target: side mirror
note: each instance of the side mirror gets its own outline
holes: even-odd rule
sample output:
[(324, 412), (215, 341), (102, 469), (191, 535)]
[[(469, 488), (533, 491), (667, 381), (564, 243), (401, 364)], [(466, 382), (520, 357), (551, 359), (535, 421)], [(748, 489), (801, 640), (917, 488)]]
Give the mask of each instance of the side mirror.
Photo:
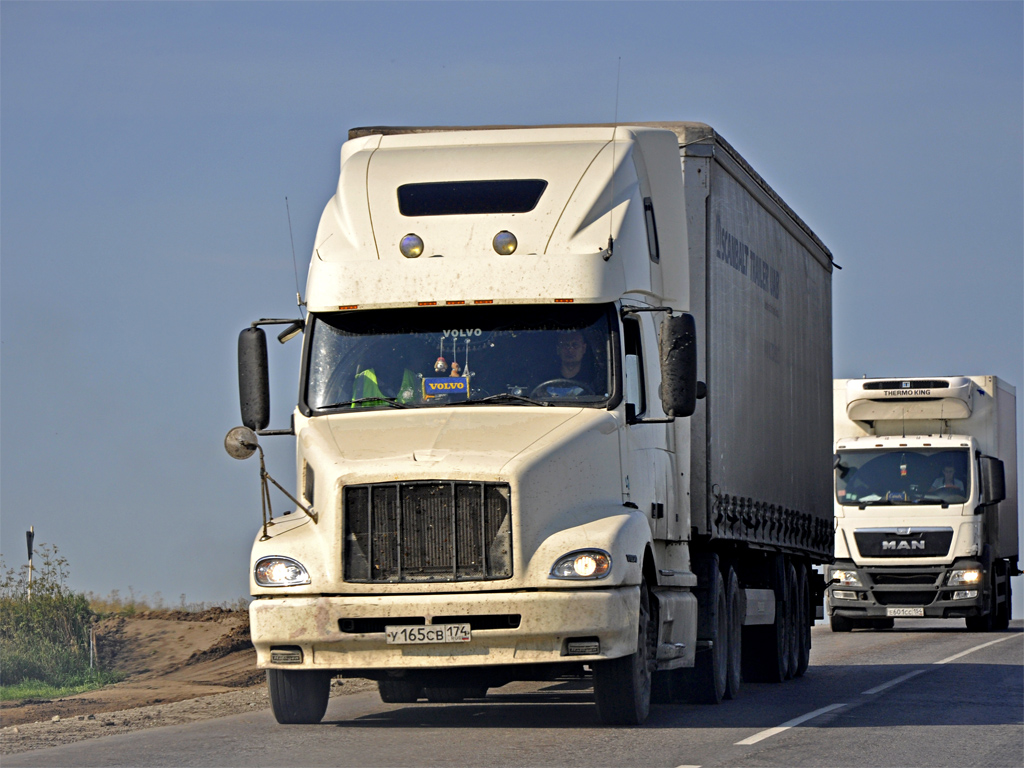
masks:
[(250, 429), (259, 431), (266, 428), (270, 420), (270, 406), (269, 381), (266, 334), (260, 327), (249, 327), (239, 334), (238, 351), (239, 391), (242, 423)]
[(1006, 499), (1005, 476), (1004, 462), (991, 456), (980, 456), (979, 461), (979, 473), (981, 497), (981, 505), (989, 505), (998, 503)]
[(241, 426), (231, 429), (227, 434), (224, 441), (225, 449), (230, 456), (236, 459), (243, 460), (249, 458), (258, 448), (258, 440), (256, 434), (250, 428)]
[(659, 342), (662, 379), (659, 392), (664, 413), (670, 417), (689, 417), (695, 412), (697, 399), (707, 392), (697, 380), (697, 349), (695, 320), (691, 314), (684, 314), (665, 317), (661, 325)]

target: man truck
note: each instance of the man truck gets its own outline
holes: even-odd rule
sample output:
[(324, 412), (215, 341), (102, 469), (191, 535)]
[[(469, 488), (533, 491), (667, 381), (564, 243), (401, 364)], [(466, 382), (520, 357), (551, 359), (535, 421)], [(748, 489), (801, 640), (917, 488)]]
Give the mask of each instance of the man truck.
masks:
[[(599, 718), (608, 723), (641, 724), (654, 701), (718, 701), (738, 695), (742, 679), (780, 681), (805, 673), (816, 606), (822, 604), (824, 581), (811, 567), (832, 560), (832, 507), (830, 502), (831, 254), (809, 227), (719, 133), (701, 123), (521, 127), (353, 129), (341, 150), (340, 179), (318, 225), (308, 275), (304, 320), (257, 320), (238, 337), (242, 426), (230, 432), (225, 445), (239, 459), (260, 451), (256, 433), (296, 436), (296, 510), (274, 517), (264, 468), (264, 522), (251, 552), (251, 633), (279, 723), (310, 723), (323, 718), (332, 675), (376, 680), (384, 702), (460, 701), (515, 680), (545, 681), (571, 676), (592, 680)], [(279, 338), (304, 334), (299, 393), (289, 429), (270, 430), (265, 325), (291, 323)]]
[(969, 631), (1005, 630), (1011, 617), (1011, 576), (1018, 575), (1018, 525), (1014, 388), (995, 376), (988, 376), (835, 380), (834, 389), (835, 563), (828, 570), (828, 600), (831, 628), (839, 633), (858, 628), (893, 628), (895, 618), (964, 618)]

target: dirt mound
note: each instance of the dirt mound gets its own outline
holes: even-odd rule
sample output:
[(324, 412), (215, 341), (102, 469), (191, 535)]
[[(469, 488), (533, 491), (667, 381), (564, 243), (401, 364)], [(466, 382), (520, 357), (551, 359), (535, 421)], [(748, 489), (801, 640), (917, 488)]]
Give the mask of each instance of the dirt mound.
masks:
[(216, 608), (193, 614), (181, 611), (150, 611), (130, 617), (118, 616), (101, 621), (96, 628), (97, 657), (101, 668), (118, 670), (126, 674), (126, 680), (102, 689), (51, 701), (36, 699), (0, 703), (0, 725), (7, 727), (59, 717), (80, 716), (174, 702), (233, 691), (263, 683), (266, 675), (256, 669), (256, 657), (250, 641), (248, 612)]

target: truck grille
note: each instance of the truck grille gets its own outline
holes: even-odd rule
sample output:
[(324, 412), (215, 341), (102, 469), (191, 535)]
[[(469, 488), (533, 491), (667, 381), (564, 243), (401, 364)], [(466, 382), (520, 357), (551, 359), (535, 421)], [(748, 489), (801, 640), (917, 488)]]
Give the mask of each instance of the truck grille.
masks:
[(512, 547), (510, 489), (507, 484), (471, 482), (425, 481), (347, 486), (344, 492), (344, 579), (351, 582), (441, 582), (506, 579), (512, 576)]
[(925, 529), (907, 529), (902, 532), (895, 529), (862, 529), (854, 531), (854, 537), (859, 551), (863, 557), (889, 557), (893, 558), (910, 557), (932, 557), (948, 555), (954, 533), (951, 528), (927, 528)]

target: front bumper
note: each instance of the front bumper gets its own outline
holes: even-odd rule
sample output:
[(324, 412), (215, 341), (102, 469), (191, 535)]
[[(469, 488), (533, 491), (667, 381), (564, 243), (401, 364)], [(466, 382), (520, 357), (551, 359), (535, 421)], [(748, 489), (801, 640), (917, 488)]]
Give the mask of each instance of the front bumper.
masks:
[[(988, 602), (988, 575), (981, 563), (974, 561), (958, 561), (948, 566), (927, 566), (857, 567), (850, 562), (838, 561), (831, 568), (857, 572), (862, 587), (833, 585), (828, 588), (829, 614), (851, 619), (866, 618), (908, 617), (908, 612), (902, 609), (922, 609), (924, 618), (962, 618), (982, 615)], [(975, 568), (984, 571), (980, 584), (969, 586), (947, 586), (948, 575), (951, 570)], [(974, 597), (953, 597), (957, 593), (972, 592)]]
[[(638, 634), (639, 590), (638, 586), (608, 589), (462, 594), (260, 598), (250, 604), (250, 630), (259, 668), (355, 670), (376, 670), (598, 661), (634, 653)], [(414, 645), (387, 645), (383, 627), (390, 623), (408, 623), (421, 619), (424, 625), (469, 621), (473, 628), (470, 642)], [(569, 639), (597, 639), (600, 651), (592, 655), (568, 654)], [(301, 658), (299, 662), (275, 663), (270, 656), (275, 648), (277, 658)]]

